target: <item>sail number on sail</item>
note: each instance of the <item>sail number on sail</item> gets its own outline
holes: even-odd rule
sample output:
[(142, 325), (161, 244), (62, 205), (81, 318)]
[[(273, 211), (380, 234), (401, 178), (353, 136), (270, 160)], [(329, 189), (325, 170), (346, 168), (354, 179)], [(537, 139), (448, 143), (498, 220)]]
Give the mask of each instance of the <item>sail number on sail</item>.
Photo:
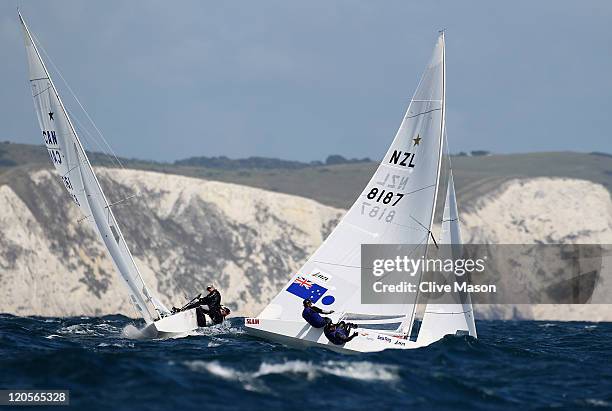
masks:
[[(404, 194), (378, 188), (376, 186), (370, 190), (366, 196), (368, 200), (373, 200), (377, 203), (393, 207), (397, 205), (404, 196)], [(388, 210), (388, 207), (381, 207), (372, 203), (364, 201), (361, 208), (361, 214), (369, 216), (371, 218), (375, 218), (379, 220), (384, 220), (386, 222), (391, 222), (395, 216), (395, 210)]]
[(415, 154), (410, 152), (403, 152), (399, 150), (394, 150), (389, 162), (390, 163), (401, 166), (411, 168), (415, 168), (414, 160)]
[(62, 163), (61, 154), (59, 150), (55, 149), (48, 149), (48, 151), (51, 161), (55, 164), (60, 164)]
[(64, 176), (61, 177), (61, 178), (67, 190), (73, 190), (73, 187), (69, 178), (70, 177)]
[(368, 199), (373, 200), (377, 202), (381, 202), (384, 204), (390, 204), (395, 198), (395, 201), (390, 206), (394, 206), (403, 198), (404, 194), (391, 192), (393, 191), (380, 190), (375, 187), (370, 190), (367, 196)]
[(363, 215), (367, 215), (372, 218), (376, 218), (379, 220), (383, 220), (388, 223), (392, 221), (395, 216), (395, 210), (389, 210), (385, 207), (381, 208), (380, 206), (372, 206), (372, 204), (364, 201), (362, 204), (361, 213)]
[(57, 147), (58, 143), (55, 131), (42, 131), (43, 139), (47, 147), (49, 156), (51, 160), (54, 164), (58, 164), (58, 165), (62, 163), (61, 151), (57, 148), (52, 148), (49, 146), (53, 146)]
[(58, 143), (55, 131), (44, 131), (42, 132), (44, 141), (47, 146), (52, 145), (56, 146), (59, 144)]

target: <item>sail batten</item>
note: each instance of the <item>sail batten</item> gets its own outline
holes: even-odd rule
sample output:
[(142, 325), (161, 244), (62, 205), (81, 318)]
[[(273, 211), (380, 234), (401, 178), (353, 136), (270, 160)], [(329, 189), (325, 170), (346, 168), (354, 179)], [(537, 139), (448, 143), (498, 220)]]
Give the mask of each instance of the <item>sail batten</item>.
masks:
[[(164, 312), (168, 311), (161, 303), (152, 299), (129, 249), (106, 197), (88, 158), (70, 117), (54, 84), (31, 34), (20, 12), (19, 17), (23, 28), (35, 109), (50, 158), (66, 189), (83, 214), (84, 218), (92, 222), (92, 226), (105, 245), (118, 272), (129, 290), (130, 299), (139, 313), (149, 324), (160, 316), (155, 311)], [(153, 306), (154, 310), (149, 309), (149, 305)]]

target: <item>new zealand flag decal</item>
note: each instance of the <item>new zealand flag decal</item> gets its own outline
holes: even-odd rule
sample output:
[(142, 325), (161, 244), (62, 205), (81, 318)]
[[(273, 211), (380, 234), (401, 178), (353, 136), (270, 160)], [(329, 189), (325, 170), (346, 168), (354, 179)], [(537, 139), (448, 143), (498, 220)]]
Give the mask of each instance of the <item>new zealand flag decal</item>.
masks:
[(314, 283), (313, 282), (302, 277), (297, 277), (297, 278), (286, 290), (286, 291), (303, 299), (309, 299), (315, 304), (327, 290), (326, 288)]

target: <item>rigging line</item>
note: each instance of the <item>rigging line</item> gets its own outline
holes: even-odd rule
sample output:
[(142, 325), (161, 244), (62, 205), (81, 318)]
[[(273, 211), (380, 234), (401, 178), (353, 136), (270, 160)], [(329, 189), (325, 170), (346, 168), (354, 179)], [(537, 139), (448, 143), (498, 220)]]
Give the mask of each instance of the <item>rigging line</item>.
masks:
[(430, 230), (426, 227), (424, 225), (411, 215), (409, 215), (409, 217), (419, 224), (426, 232), (430, 232)]
[(134, 194), (122, 199), (115, 202), (107, 205), (105, 208), (109, 208), (113, 206), (117, 205), (130, 199), (138, 196), (138, 192), (137, 194)]
[(434, 187), (437, 185), (435, 184), (431, 184), (433, 185), (426, 186), (416, 190), (414, 190), (410, 192), (405, 193), (405, 195), (409, 195), (417, 192), (420, 191), (424, 190), (428, 188)]
[(121, 168), (125, 169), (125, 168), (119, 159), (102, 133), (88, 113), (61, 73), (59, 69), (55, 64), (48, 53), (46, 51), (40, 40), (33, 34), (32, 35), (33, 39), (35, 40), (51, 65), (57, 73), (81, 109), (85, 114), (87, 118), (93, 126), (110, 152), (114, 157)]
[[(76, 125), (79, 129), (80, 132), (82, 132), (81, 136), (85, 138), (89, 142), (93, 141), (94, 144), (101, 150), (101, 154), (105, 156), (113, 166), (114, 162), (113, 157), (109, 156), (100, 145), (99, 141), (92, 136), (90, 132), (86, 129), (78, 119), (78, 118), (73, 115), (66, 109), (69, 114), (72, 115), (72, 119), (75, 121)], [(139, 192), (135, 192), (136, 193), (121, 201), (127, 200), (129, 198), (135, 197), (141, 194)], [(86, 165), (85, 161), (80, 163), (83, 165)], [(75, 168), (80, 166), (78, 164)], [(118, 166), (121, 166), (120, 162)], [(130, 189), (133, 192), (135, 191)], [(116, 204), (114, 203), (109, 205)]]
[(92, 135), (88, 128), (84, 126), (84, 125), (75, 113), (70, 110), (66, 108), (67, 113), (76, 124), (78, 130), (88, 143), (95, 145), (102, 155), (104, 155), (113, 166), (116, 164), (117, 166), (122, 167), (121, 163), (117, 160), (116, 156), (112, 157), (100, 143), (99, 139)]
[[(73, 120), (75, 121), (76, 125), (82, 133), (81, 135), (89, 142), (93, 142), (94, 145), (99, 149), (101, 153), (108, 158), (111, 164), (115, 163), (114, 159), (110, 156), (100, 144), (98, 140), (89, 132), (75, 115), (67, 109), (66, 110)], [(121, 162), (117, 164), (121, 167)]]
[(437, 249), (439, 246), (433, 234), (433, 232), (422, 224), (415, 218), (411, 215), (410, 214), (410, 218), (411, 218), (427, 231), (428, 233), (431, 237)]

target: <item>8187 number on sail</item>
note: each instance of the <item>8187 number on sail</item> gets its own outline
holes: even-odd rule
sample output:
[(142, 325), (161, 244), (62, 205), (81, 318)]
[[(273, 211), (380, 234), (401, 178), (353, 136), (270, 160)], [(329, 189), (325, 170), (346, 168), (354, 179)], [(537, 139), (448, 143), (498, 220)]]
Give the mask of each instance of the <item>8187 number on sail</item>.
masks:
[(391, 206), (396, 206), (403, 197), (405, 195), (400, 193), (395, 193), (391, 191), (381, 190), (375, 187), (370, 190), (366, 197), (370, 200), (374, 200), (378, 202), (382, 203), (386, 205), (391, 203)]

